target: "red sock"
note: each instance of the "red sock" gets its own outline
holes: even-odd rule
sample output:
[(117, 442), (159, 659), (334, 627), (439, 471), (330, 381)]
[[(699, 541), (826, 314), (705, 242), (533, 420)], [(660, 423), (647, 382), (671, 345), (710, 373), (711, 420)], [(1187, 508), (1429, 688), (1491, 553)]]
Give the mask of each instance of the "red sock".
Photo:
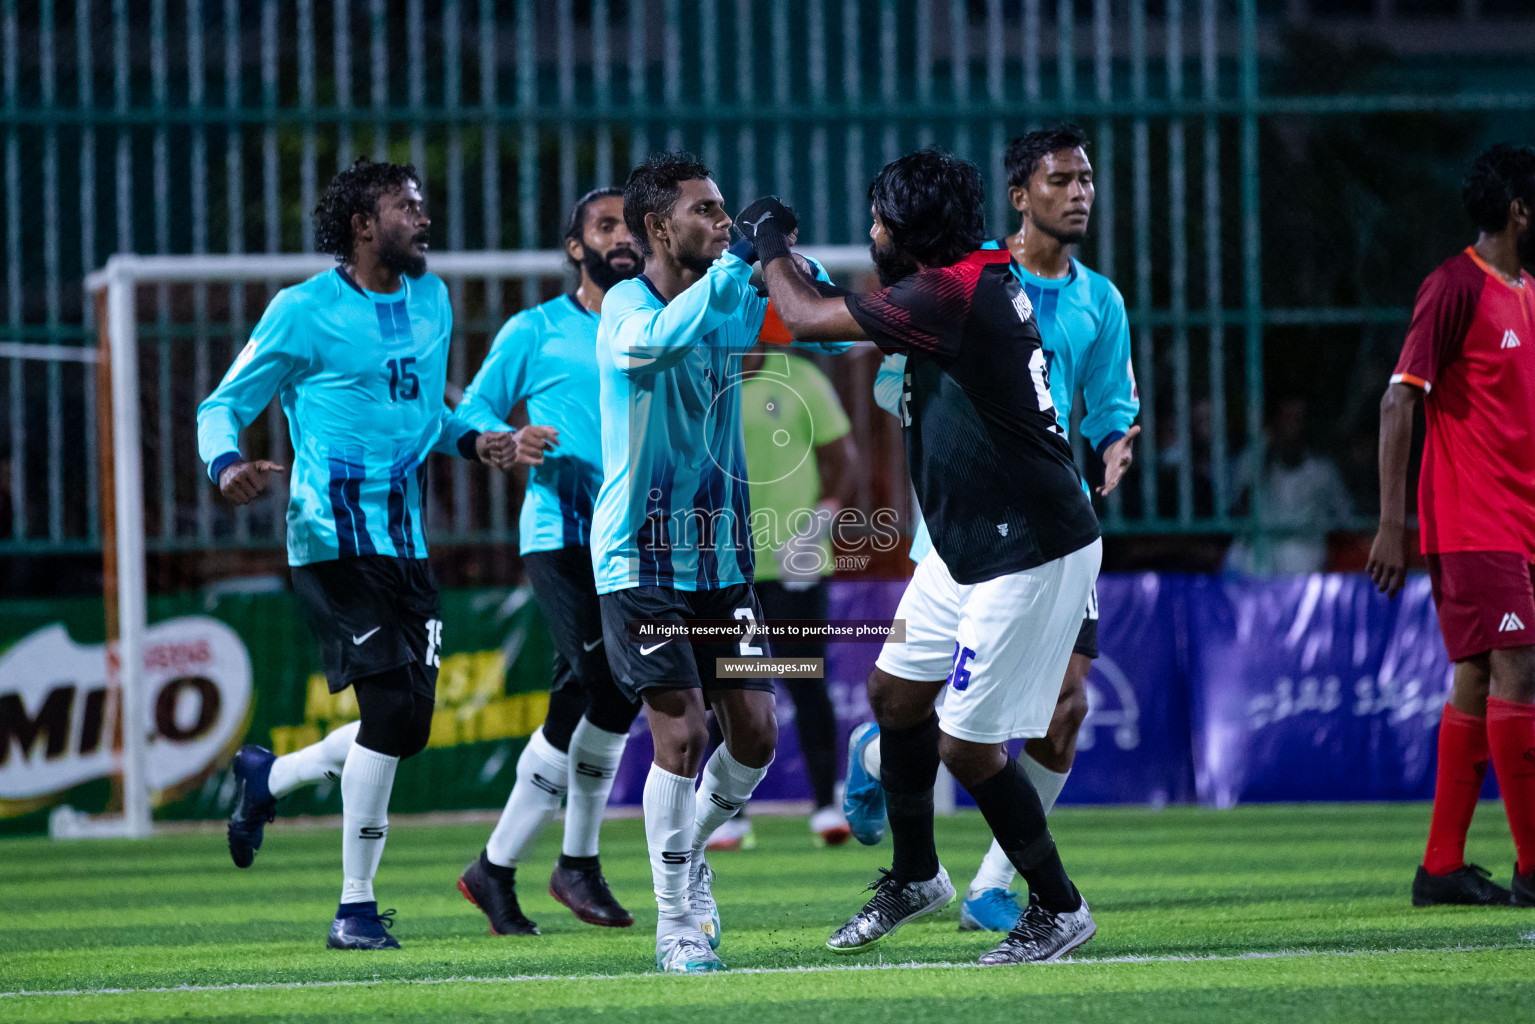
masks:
[(1535, 705), (1488, 697), (1487, 732), (1493, 763), (1517, 853), (1517, 871), (1523, 875), (1535, 870)]
[(1443, 709), (1438, 738), (1438, 760), (1432, 816), (1424, 867), (1431, 875), (1444, 875), (1463, 867), (1467, 835), (1487, 769), (1489, 754), (1488, 721), (1460, 711), (1447, 703)]

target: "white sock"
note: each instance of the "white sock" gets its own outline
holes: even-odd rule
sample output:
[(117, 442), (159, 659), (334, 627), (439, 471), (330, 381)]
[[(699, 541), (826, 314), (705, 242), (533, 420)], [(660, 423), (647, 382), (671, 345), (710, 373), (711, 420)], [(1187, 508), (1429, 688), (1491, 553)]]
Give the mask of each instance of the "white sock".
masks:
[(354, 742), (345, 760), (341, 775), (343, 826), (342, 854), (344, 881), (340, 903), (366, 902), (374, 899), (372, 884), (381, 858), (388, 830), (388, 802), (399, 758), (375, 752)]
[(695, 814), (694, 780), (673, 774), (652, 763), (644, 788), (643, 801), (647, 841), (659, 914), (658, 936), (683, 921), (694, 928), (687, 897)]
[(994, 838), (982, 861), (979, 869), (969, 886), (967, 895), (972, 895), (988, 889), (1009, 889), (1016, 874), (1015, 867)]
[(1047, 768), (1025, 752), (1020, 751), (1019, 764), (1039, 795), (1044, 812), (1047, 816), (1052, 810), (1069, 776), (1069, 772), (1059, 773)]
[(692, 846), (694, 853), (701, 851), (712, 833), (746, 804), (755, 789), (767, 772), (771, 763), (760, 768), (750, 768), (741, 764), (731, 756), (725, 746), (720, 745), (704, 767), (702, 782), (696, 794), (696, 823)]
[[(968, 889), (972, 893), (991, 888), (1010, 888), (1016, 873), (1015, 867), (997, 842), (993, 841)], [(1055, 772), (1045, 767), (1026, 753), (1020, 753), (1019, 764), (1037, 791), (1046, 815), (1050, 813), (1069, 775), (1069, 771), (1065, 773)]]
[(531, 736), (517, 763), (515, 784), (504, 809), (486, 845), (486, 855), (490, 863), (503, 867), (513, 867), (527, 845), (547, 820), (558, 810), (567, 791), (568, 755), (559, 751), (548, 742), (540, 727)]
[(877, 780), (881, 778), (880, 773), (882, 761), (880, 738), (876, 737), (865, 745), (861, 754), (861, 758), (864, 769), (871, 777)]
[(332, 731), (322, 740), (289, 754), (278, 757), (272, 764), (268, 781), (269, 790), (274, 798), (281, 798), (303, 786), (316, 784), (327, 777), (336, 780), (340, 778), (343, 767), (360, 727), (360, 722), (351, 722)]
[(584, 716), (575, 728), (570, 744), (569, 792), (561, 853), (571, 857), (594, 857), (598, 855), (600, 830), (605, 810), (627, 739), (627, 733), (613, 733), (595, 727)]

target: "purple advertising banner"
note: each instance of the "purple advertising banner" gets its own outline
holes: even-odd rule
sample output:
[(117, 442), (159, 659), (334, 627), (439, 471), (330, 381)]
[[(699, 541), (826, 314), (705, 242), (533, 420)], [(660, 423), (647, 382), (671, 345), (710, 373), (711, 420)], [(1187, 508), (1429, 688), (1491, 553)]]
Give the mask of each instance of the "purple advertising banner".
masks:
[(1294, 578), (1228, 581), (1203, 577), (1186, 577), (1194, 765), (1199, 802), (1223, 808), (1244, 801), (1370, 800), (1428, 799), (1433, 793), (1437, 728), (1452, 676), (1437, 623), (1427, 577), (1414, 577), (1394, 602), (1378, 594), (1364, 575), (1317, 575)]

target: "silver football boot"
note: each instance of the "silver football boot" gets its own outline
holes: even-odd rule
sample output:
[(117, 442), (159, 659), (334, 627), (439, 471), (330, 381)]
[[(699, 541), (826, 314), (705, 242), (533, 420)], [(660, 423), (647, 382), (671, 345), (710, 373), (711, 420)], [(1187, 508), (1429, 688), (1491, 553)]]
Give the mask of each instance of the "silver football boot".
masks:
[(948, 906), (957, 894), (947, 873), (941, 866), (933, 880), (901, 883), (888, 871), (881, 869), (881, 878), (869, 887), (875, 894), (862, 909), (828, 939), (827, 946), (837, 954), (858, 954), (873, 948), (905, 923)]
[(1050, 912), (1041, 907), (1037, 899), (1032, 897), (1016, 925), (1000, 945), (980, 958), (979, 965), (988, 966), (1054, 962), (1090, 940), (1097, 929), (1085, 898), (1076, 911), (1061, 913)]

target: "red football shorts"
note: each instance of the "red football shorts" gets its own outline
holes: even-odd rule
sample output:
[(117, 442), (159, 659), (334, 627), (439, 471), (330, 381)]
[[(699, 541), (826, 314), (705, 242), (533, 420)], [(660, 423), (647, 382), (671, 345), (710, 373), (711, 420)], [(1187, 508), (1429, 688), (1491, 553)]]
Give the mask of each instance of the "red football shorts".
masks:
[(1440, 626), (1450, 661), (1458, 661), (1493, 650), (1535, 645), (1535, 569), (1520, 552), (1451, 552), (1426, 555)]

